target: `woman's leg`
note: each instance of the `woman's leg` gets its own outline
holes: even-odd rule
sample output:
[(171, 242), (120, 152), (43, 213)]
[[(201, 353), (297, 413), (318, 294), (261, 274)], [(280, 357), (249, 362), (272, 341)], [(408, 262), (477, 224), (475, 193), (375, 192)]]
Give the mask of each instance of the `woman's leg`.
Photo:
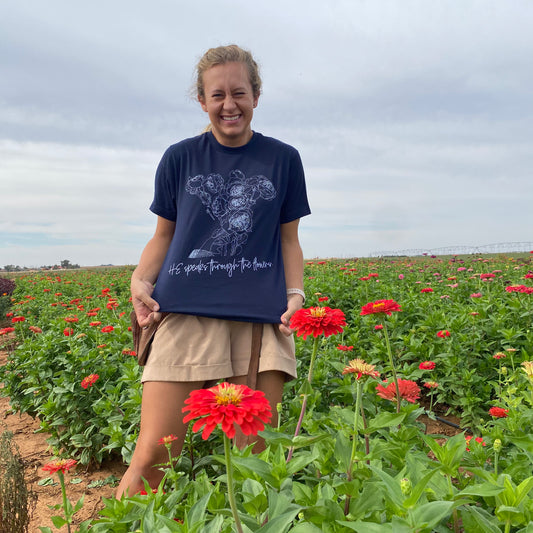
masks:
[(187, 429), (187, 425), (182, 422), (184, 415), (182, 411), (185, 402), (191, 391), (202, 388), (204, 382), (159, 382), (153, 381), (144, 383), (143, 390), (140, 431), (130, 466), (125, 473), (117, 490), (116, 497), (119, 498), (124, 494), (132, 495), (144, 489), (143, 477), (147, 480), (152, 488), (156, 489), (163, 476), (163, 472), (153, 465), (168, 462), (168, 453), (166, 447), (158, 443), (159, 439), (172, 434), (179, 438), (172, 443), (172, 456), (176, 457), (181, 453)]
[[(270, 404), (272, 412), (272, 418), (270, 425), (276, 428), (278, 419), (277, 406), (282, 401), (282, 397), (285, 380), (285, 373), (280, 371), (273, 370), (258, 373), (256, 389), (264, 392), (266, 397)], [(243, 448), (249, 444), (256, 443), (253, 449), (253, 453), (259, 453), (265, 449), (265, 444), (264, 439), (253, 435), (247, 436), (242, 433), (239, 428), (236, 429), (235, 442), (239, 448)], [(228, 379), (228, 382), (239, 384), (246, 384), (247, 376), (239, 376)]]

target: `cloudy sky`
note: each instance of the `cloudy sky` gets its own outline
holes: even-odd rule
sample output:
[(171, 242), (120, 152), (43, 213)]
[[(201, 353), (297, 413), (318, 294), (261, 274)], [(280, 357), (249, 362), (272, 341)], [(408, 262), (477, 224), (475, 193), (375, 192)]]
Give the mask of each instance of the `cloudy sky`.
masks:
[(533, 65), (533, 3), (529, 0), (321, 0), (217, 1), (185, 2), (177, 0), (94, 0), (90, 2), (26, 0), (0, 3), (0, 265), (40, 266), (66, 260), (83, 265), (135, 264), (155, 227), (155, 216), (149, 212), (155, 168), (166, 146), (200, 132), (208, 120), (190, 93), (195, 63), (207, 48), (234, 42), (251, 50), (261, 66), (264, 90), (254, 117), (253, 129), (295, 145), (302, 155), (313, 214), (301, 221), (301, 240), (306, 258), (367, 256), (375, 252), (533, 240)]

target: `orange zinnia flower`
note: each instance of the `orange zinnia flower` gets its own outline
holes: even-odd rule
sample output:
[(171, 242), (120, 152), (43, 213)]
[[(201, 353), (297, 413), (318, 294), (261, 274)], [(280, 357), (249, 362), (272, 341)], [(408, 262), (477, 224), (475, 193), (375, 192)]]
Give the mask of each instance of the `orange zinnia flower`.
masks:
[(326, 306), (324, 307), (317, 307), (303, 308), (295, 312), (290, 321), (290, 327), (296, 330), (297, 336), (303, 336), (304, 340), (310, 335), (313, 335), (315, 338), (322, 334), (326, 337), (336, 334), (341, 333), (346, 324), (344, 312), (339, 309), (332, 309)]
[(370, 376), (374, 378), (378, 378), (380, 374), (378, 371), (375, 371), (375, 365), (370, 364), (361, 359), (355, 359), (350, 361), (348, 365), (343, 370), (342, 374), (353, 373), (357, 373), (357, 379), (359, 379), (364, 375)]
[(254, 390), (244, 385), (240, 385), (224, 382), (211, 388), (192, 391), (185, 403), (186, 405), (181, 412), (189, 412), (182, 421), (186, 423), (194, 419), (199, 418), (194, 424), (192, 430), (196, 431), (205, 426), (202, 432), (202, 437), (205, 441), (219, 423), (223, 431), (230, 439), (235, 436), (237, 425), (245, 435), (255, 435), (264, 428), (264, 423), (268, 423), (272, 416), (270, 405), (263, 392)]
[(401, 311), (401, 307), (396, 301), (392, 300), (376, 300), (378, 301), (368, 303), (363, 306), (360, 315), (362, 316), (372, 314), (386, 314), (390, 316), (393, 312), (397, 312)]

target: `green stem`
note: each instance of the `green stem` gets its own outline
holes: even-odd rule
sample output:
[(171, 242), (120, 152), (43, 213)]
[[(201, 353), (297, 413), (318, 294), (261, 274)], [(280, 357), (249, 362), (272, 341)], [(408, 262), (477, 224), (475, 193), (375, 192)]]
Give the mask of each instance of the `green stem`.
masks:
[(314, 368), (314, 364), (315, 362), (318, 349), (318, 338), (317, 336), (314, 340), (310, 364), (308, 375), (308, 381), (311, 385), (313, 374)]
[(397, 403), (397, 413), (401, 412), (400, 411), (401, 401), (401, 397), (399, 389), (398, 380), (392, 354), (386, 322), (384, 320), (383, 324), (384, 330), (383, 328), (384, 333), (389, 361), (390, 366), (393, 374), (393, 378), (395, 386)]
[(235, 521), (235, 525), (238, 533), (243, 533), (242, 527), (240, 519), (238, 515), (235, 498), (232, 467), (231, 458), (230, 441), (225, 432), (223, 436), (224, 442), (225, 459), (226, 465), (227, 475), (228, 493), (229, 501), (232, 513)]
[[(318, 349), (318, 336), (314, 340), (310, 364), (308, 375), (308, 382), (311, 388), (314, 366)], [(294, 437), (298, 436), (303, 420), (306, 409), (307, 403), (308, 393), (305, 393), (303, 396), (302, 406), (297, 424), (294, 435)], [(292, 446), (289, 450), (286, 462), (287, 463), (291, 460), (293, 453), (294, 449)]]
[(65, 514), (65, 518), (67, 522), (67, 529), (68, 533), (71, 533), (70, 524), (72, 519), (71, 514), (68, 509), (68, 503), (65, 484), (64, 475), (62, 471), (57, 471), (61, 487), (63, 503), (63, 509)]
[(359, 414), (361, 406), (361, 399), (362, 393), (361, 384), (359, 379), (357, 379), (356, 400), (356, 405), (354, 413), (354, 417), (353, 438), (351, 456), (349, 471), (349, 476), (351, 473), (355, 459), (356, 450), (358, 437), (358, 426)]

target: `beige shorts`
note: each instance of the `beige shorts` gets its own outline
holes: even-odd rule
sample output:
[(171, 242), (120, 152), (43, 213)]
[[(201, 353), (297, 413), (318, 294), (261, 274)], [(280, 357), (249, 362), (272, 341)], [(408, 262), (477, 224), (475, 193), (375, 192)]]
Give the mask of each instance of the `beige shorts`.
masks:
[[(172, 313), (165, 317), (155, 335), (141, 381), (172, 381), (181, 382), (218, 380), (247, 375), (251, 353), (252, 331), (252, 323), (219, 319), (183, 314)], [(277, 324), (264, 324), (259, 367), (259, 372), (274, 370), (285, 372), (288, 380), (296, 377), (295, 345), (293, 335), (288, 337), (281, 333)]]

